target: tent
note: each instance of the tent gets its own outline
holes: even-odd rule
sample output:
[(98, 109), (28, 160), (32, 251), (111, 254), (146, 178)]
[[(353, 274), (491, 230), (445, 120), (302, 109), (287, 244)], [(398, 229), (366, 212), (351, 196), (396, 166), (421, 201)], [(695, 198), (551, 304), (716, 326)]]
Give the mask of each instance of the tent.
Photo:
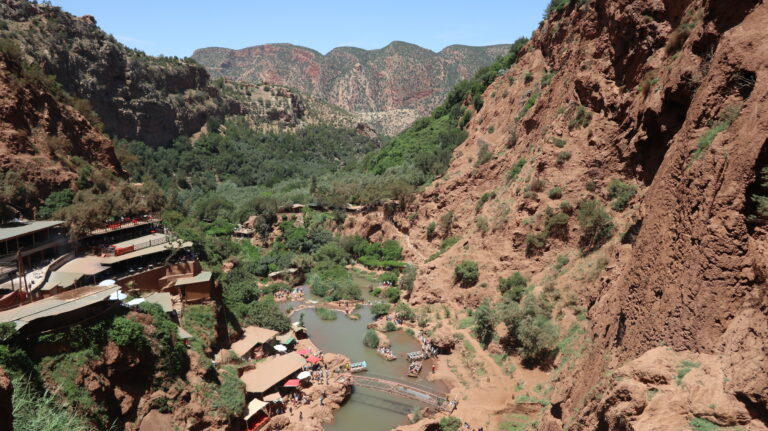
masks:
[(287, 380), (284, 384), (283, 387), (291, 388), (300, 386), (301, 383), (299, 379), (289, 379), (291, 380)]

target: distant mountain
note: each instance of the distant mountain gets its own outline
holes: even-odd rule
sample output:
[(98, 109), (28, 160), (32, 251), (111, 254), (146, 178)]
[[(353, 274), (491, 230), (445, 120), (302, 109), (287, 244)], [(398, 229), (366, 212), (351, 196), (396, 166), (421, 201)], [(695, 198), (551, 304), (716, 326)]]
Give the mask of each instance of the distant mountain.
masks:
[(205, 67), (212, 76), (253, 83), (268, 83), (288, 86), (352, 112), (360, 114), (363, 119), (373, 124), (397, 121), (400, 129), (419, 116), (425, 115), (440, 103), (455, 83), (470, 76), (481, 67), (489, 64), (498, 56), (507, 52), (509, 45), (475, 47), (456, 45), (450, 46), (437, 53), (409, 43), (393, 42), (381, 49), (370, 50), (348, 47), (335, 48), (325, 55), (308, 48), (287, 44), (268, 44), (236, 50), (215, 47), (196, 50), (191, 57)]

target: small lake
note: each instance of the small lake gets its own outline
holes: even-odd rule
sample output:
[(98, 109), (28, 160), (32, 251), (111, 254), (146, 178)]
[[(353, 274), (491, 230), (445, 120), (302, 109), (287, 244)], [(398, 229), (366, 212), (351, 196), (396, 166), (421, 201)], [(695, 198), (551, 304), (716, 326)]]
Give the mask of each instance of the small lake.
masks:
[[(343, 313), (337, 312), (337, 319), (332, 321), (321, 320), (311, 308), (291, 315), (291, 321), (298, 321), (300, 313), (304, 313), (304, 322), (310, 338), (316, 346), (325, 352), (339, 353), (349, 357), (352, 362), (367, 361), (368, 371), (361, 373), (376, 377), (380, 377), (428, 387), (438, 391), (445, 391), (445, 386), (436, 383), (428, 382), (425, 377), (431, 372), (432, 359), (425, 360), (421, 375), (417, 378), (406, 377), (408, 363), (405, 353), (420, 350), (420, 344), (415, 338), (402, 331), (397, 331), (386, 333), (391, 343), (393, 352), (398, 355), (398, 360), (387, 361), (378, 355), (375, 350), (365, 347), (362, 342), (368, 324), (374, 320), (367, 305), (355, 311), (362, 317), (358, 320), (351, 320), (345, 317)], [(407, 415), (416, 407), (425, 407), (425, 404), (370, 389), (357, 387), (345, 405), (334, 414), (335, 422), (324, 427), (328, 431), (383, 431), (408, 423)], [(281, 303), (281, 308), (285, 309), (298, 303)], [(318, 300), (307, 292), (306, 300)], [(364, 288), (365, 300), (371, 300)]]

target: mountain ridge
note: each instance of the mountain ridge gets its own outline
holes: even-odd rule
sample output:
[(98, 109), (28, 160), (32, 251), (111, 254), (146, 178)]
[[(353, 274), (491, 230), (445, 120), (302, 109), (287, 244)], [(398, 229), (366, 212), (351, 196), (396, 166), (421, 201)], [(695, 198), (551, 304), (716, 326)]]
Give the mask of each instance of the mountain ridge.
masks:
[(427, 115), (437, 106), (456, 83), (473, 75), (476, 71), (507, 51), (510, 45), (501, 44), (478, 47), (463, 45), (450, 45), (437, 52), (406, 42), (394, 41), (383, 47), (371, 50), (354, 47), (336, 47), (325, 54), (313, 49), (286, 43), (256, 45), (239, 49), (217, 47), (201, 48), (194, 51), (192, 58), (207, 69), (212, 76), (250, 83), (267, 83), (287, 86), (340, 107), (351, 112), (380, 118), (382, 113), (397, 113), (402, 117), (406, 109), (408, 115), (392, 127), (387, 127), (393, 120), (387, 116), (376, 122), (377, 128), (389, 134), (399, 131), (419, 117)]

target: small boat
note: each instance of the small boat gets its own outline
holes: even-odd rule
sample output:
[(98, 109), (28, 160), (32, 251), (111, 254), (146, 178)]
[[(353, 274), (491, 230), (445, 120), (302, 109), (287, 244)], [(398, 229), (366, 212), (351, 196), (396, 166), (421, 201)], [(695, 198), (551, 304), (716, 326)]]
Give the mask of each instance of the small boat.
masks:
[(422, 368), (422, 362), (420, 361), (415, 361), (417, 362), (412, 362), (409, 366), (408, 374), (406, 374), (410, 377), (418, 377), (419, 374)]
[(394, 354), (389, 350), (383, 350), (377, 349), (377, 354), (383, 358), (388, 361), (392, 361), (397, 359), (397, 356)]
[(351, 373), (355, 373), (365, 371), (367, 370), (367, 362), (365, 361), (360, 361), (362, 362), (351, 363), (349, 369)]
[(419, 361), (422, 360), (426, 359), (426, 356), (423, 351), (417, 351), (413, 352), (407, 353), (407, 358), (409, 362)]

